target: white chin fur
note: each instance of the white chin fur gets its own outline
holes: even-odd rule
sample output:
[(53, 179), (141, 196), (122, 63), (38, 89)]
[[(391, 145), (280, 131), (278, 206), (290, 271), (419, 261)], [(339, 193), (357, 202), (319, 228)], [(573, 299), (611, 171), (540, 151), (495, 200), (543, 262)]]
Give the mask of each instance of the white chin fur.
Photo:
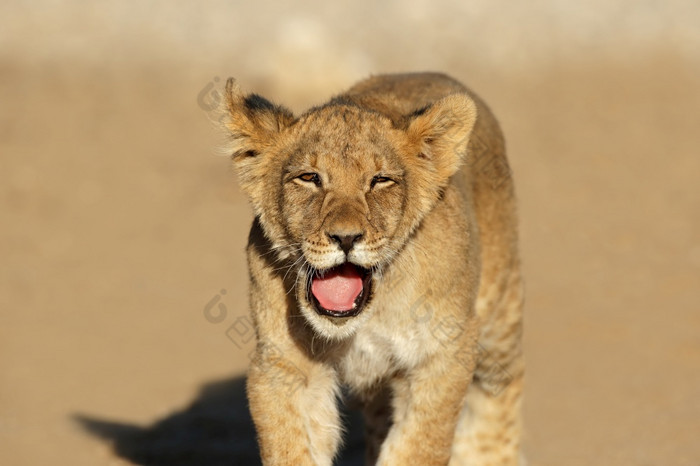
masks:
[(336, 318), (319, 315), (308, 303), (300, 305), (302, 313), (318, 335), (331, 340), (341, 340), (353, 336), (369, 317), (368, 309), (365, 309), (357, 315), (353, 317), (343, 318)]

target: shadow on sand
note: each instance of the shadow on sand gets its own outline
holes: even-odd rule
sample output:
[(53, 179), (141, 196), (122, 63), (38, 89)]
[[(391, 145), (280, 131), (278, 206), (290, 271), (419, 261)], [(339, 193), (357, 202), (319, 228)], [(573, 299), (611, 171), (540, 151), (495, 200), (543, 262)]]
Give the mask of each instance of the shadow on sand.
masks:
[[(148, 427), (114, 422), (78, 414), (74, 418), (87, 432), (112, 444), (116, 455), (137, 464), (147, 466), (180, 466), (257, 465), (261, 464), (257, 449), (254, 426), (249, 412), (245, 391), (245, 377), (239, 377), (205, 384), (196, 398), (187, 408), (172, 414)], [(364, 453), (363, 426), (360, 412), (350, 411), (341, 407), (345, 426), (344, 447), (335, 463), (344, 466), (358, 466), (363, 464)]]

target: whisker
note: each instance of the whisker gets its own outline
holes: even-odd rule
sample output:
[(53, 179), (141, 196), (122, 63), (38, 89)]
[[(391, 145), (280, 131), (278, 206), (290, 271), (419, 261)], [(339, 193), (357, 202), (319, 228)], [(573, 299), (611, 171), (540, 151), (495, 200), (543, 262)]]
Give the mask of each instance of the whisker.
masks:
[(287, 248), (291, 249), (291, 253), (297, 253), (301, 251), (301, 247), (302, 243), (289, 243), (291, 244), (286, 244), (275, 246), (270, 246), (268, 251), (261, 254), (262, 258), (271, 254), (277, 253), (281, 250), (287, 249)]
[[(290, 267), (290, 270), (298, 264), (301, 263), (303, 264), (305, 261), (305, 259), (303, 255), (300, 255), (294, 262)], [(286, 278), (286, 273), (284, 278)]]

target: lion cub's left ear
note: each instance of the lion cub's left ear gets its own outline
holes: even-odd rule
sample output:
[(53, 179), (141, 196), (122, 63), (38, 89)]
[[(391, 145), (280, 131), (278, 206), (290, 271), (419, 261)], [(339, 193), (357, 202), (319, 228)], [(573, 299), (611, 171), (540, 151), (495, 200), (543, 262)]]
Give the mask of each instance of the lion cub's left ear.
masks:
[(248, 158), (254, 158), (263, 152), (277, 133), (294, 121), (294, 116), (290, 111), (280, 106), (276, 106), (264, 98), (256, 94), (244, 95), (233, 78), (228, 78), (225, 89), (228, 118), (224, 124), (230, 134), (231, 150), (234, 162), (242, 162)]
[(457, 171), (465, 159), (469, 138), (477, 118), (477, 108), (473, 100), (467, 94), (453, 94), (440, 99), (427, 108), (413, 116), (408, 125), (407, 133), (412, 143), (419, 145), (419, 157), (431, 161), (441, 181), (445, 181)]

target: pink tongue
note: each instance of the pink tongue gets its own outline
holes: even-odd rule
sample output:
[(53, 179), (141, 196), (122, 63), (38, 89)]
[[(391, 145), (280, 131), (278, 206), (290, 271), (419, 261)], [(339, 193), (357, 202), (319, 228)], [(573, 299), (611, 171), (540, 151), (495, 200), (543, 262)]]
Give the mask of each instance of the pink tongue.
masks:
[(311, 290), (313, 294), (323, 308), (334, 311), (352, 310), (354, 301), (361, 292), (363, 288), (362, 278), (359, 274), (355, 266), (347, 263), (325, 274), (324, 277), (313, 278)]

